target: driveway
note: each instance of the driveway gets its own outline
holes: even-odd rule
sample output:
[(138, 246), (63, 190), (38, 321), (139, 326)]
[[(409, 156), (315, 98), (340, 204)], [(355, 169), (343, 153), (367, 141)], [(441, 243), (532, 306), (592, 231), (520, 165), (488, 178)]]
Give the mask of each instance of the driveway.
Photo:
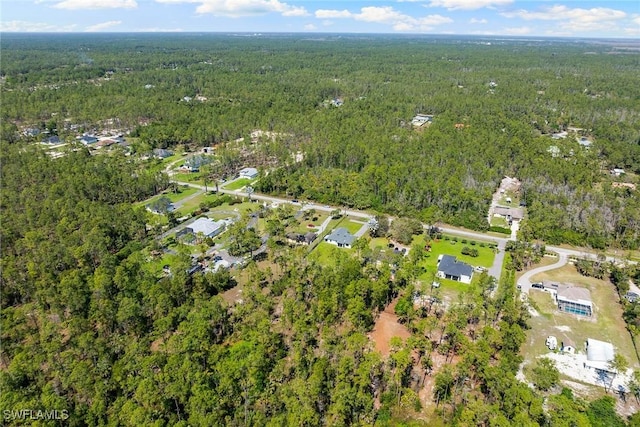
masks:
[(565, 254), (559, 254), (557, 262), (553, 264), (545, 266), (542, 266), (526, 272), (518, 281), (522, 291), (523, 292), (528, 294), (531, 287), (531, 278), (536, 274), (560, 268), (565, 265), (568, 261), (568, 256)]

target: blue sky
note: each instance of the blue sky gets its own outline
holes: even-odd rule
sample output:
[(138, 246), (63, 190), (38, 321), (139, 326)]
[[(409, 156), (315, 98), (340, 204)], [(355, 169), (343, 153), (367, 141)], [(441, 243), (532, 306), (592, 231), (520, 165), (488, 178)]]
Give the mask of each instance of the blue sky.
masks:
[(640, 0), (611, 1), (607, 0), (549, 0), (531, 1), (509, 0), (348, 0), (344, 1), (308, 0), (3, 0), (0, 4), (0, 32), (139, 32), (143, 31), (224, 32), (320, 32), (457, 34), (533, 36), (604, 37), (640, 38)]

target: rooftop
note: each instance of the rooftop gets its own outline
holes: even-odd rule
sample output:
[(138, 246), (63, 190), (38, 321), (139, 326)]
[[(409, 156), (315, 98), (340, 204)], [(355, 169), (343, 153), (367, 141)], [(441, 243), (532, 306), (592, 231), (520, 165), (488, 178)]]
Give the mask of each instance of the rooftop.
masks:
[(355, 240), (355, 236), (351, 235), (345, 228), (341, 227), (333, 230), (330, 234), (325, 237), (325, 241), (330, 240), (342, 245), (351, 245)]
[(194, 231), (192, 233), (196, 234), (200, 232), (207, 236), (208, 236), (214, 233), (222, 227), (223, 227), (223, 223), (214, 221), (208, 218), (199, 218), (187, 227)]
[(608, 362), (614, 359), (614, 349), (611, 343), (601, 341), (589, 338), (587, 341), (587, 360), (594, 362)]
[(583, 305), (592, 306), (590, 293), (588, 289), (579, 287), (571, 286), (565, 286), (559, 288), (557, 292), (557, 299), (564, 301), (570, 301), (579, 303)]
[(443, 255), (438, 264), (438, 270), (448, 275), (455, 276), (467, 276), (471, 277), (473, 272), (473, 268), (469, 265), (463, 262), (457, 260), (456, 257), (449, 255)]

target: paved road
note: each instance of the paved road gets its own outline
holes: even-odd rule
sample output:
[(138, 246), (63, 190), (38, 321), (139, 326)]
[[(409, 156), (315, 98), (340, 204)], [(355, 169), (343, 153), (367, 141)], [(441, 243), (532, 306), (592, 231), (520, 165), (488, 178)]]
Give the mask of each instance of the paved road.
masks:
[[(485, 241), (491, 241), (497, 243), (499, 250), (489, 271), (493, 277), (499, 278), (504, 260), (504, 248), (507, 242), (513, 238), (514, 231), (512, 228), (512, 236), (506, 237), (498, 237), (479, 232), (468, 230), (463, 230), (439, 226), (439, 229), (448, 234)], [(327, 205), (323, 205), (312, 203), (304, 203), (303, 210), (314, 209), (318, 211), (329, 212), (339, 209), (343, 214), (367, 220), (373, 217), (371, 213), (350, 209), (344, 209)], [(561, 257), (567, 258), (572, 257), (596, 259), (598, 255), (594, 253), (590, 253), (583, 250), (570, 249), (552, 246), (546, 246), (547, 252), (555, 252)], [(294, 202), (288, 199), (253, 193), (250, 199), (263, 201), (271, 203), (288, 203), (300, 206), (302, 203)], [(247, 193), (241, 191), (227, 190), (220, 188), (218, 192), (244, 197), (249, 197)], [(181, 185), (186, 185), (204, 190), (205, 186), (188, 182), (174, 181)], [(622, 261), (624, 259), (608, 256), (606, 261)], [(425, 229), (430, 226), (424, 225)]]
[(497, 252), (496, 252), (492, 266), (488, 270), (488, 274), (496, 279), (496, 282), (500, 280), (500, 278), (503, 266), (505, 253), (506, 242), (500, 241), (502, 242), (498, 242)]

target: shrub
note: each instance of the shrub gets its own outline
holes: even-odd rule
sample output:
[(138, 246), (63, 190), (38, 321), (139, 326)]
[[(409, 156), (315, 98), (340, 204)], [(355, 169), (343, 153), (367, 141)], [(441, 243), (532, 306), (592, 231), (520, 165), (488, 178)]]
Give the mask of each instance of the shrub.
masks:
[(478, 255), (478, 250), (474, 248), (470, 248), (467, 246), (466, 246), (462, 248), (461, 252), (463, 255), (467, 255), (473, 257), (477, 257)]
[(490, 228), (489, 226), (489, 231), (494, 232), (511, 235), (511, 230), (507, 228), (496, 226), (491, 226)]

